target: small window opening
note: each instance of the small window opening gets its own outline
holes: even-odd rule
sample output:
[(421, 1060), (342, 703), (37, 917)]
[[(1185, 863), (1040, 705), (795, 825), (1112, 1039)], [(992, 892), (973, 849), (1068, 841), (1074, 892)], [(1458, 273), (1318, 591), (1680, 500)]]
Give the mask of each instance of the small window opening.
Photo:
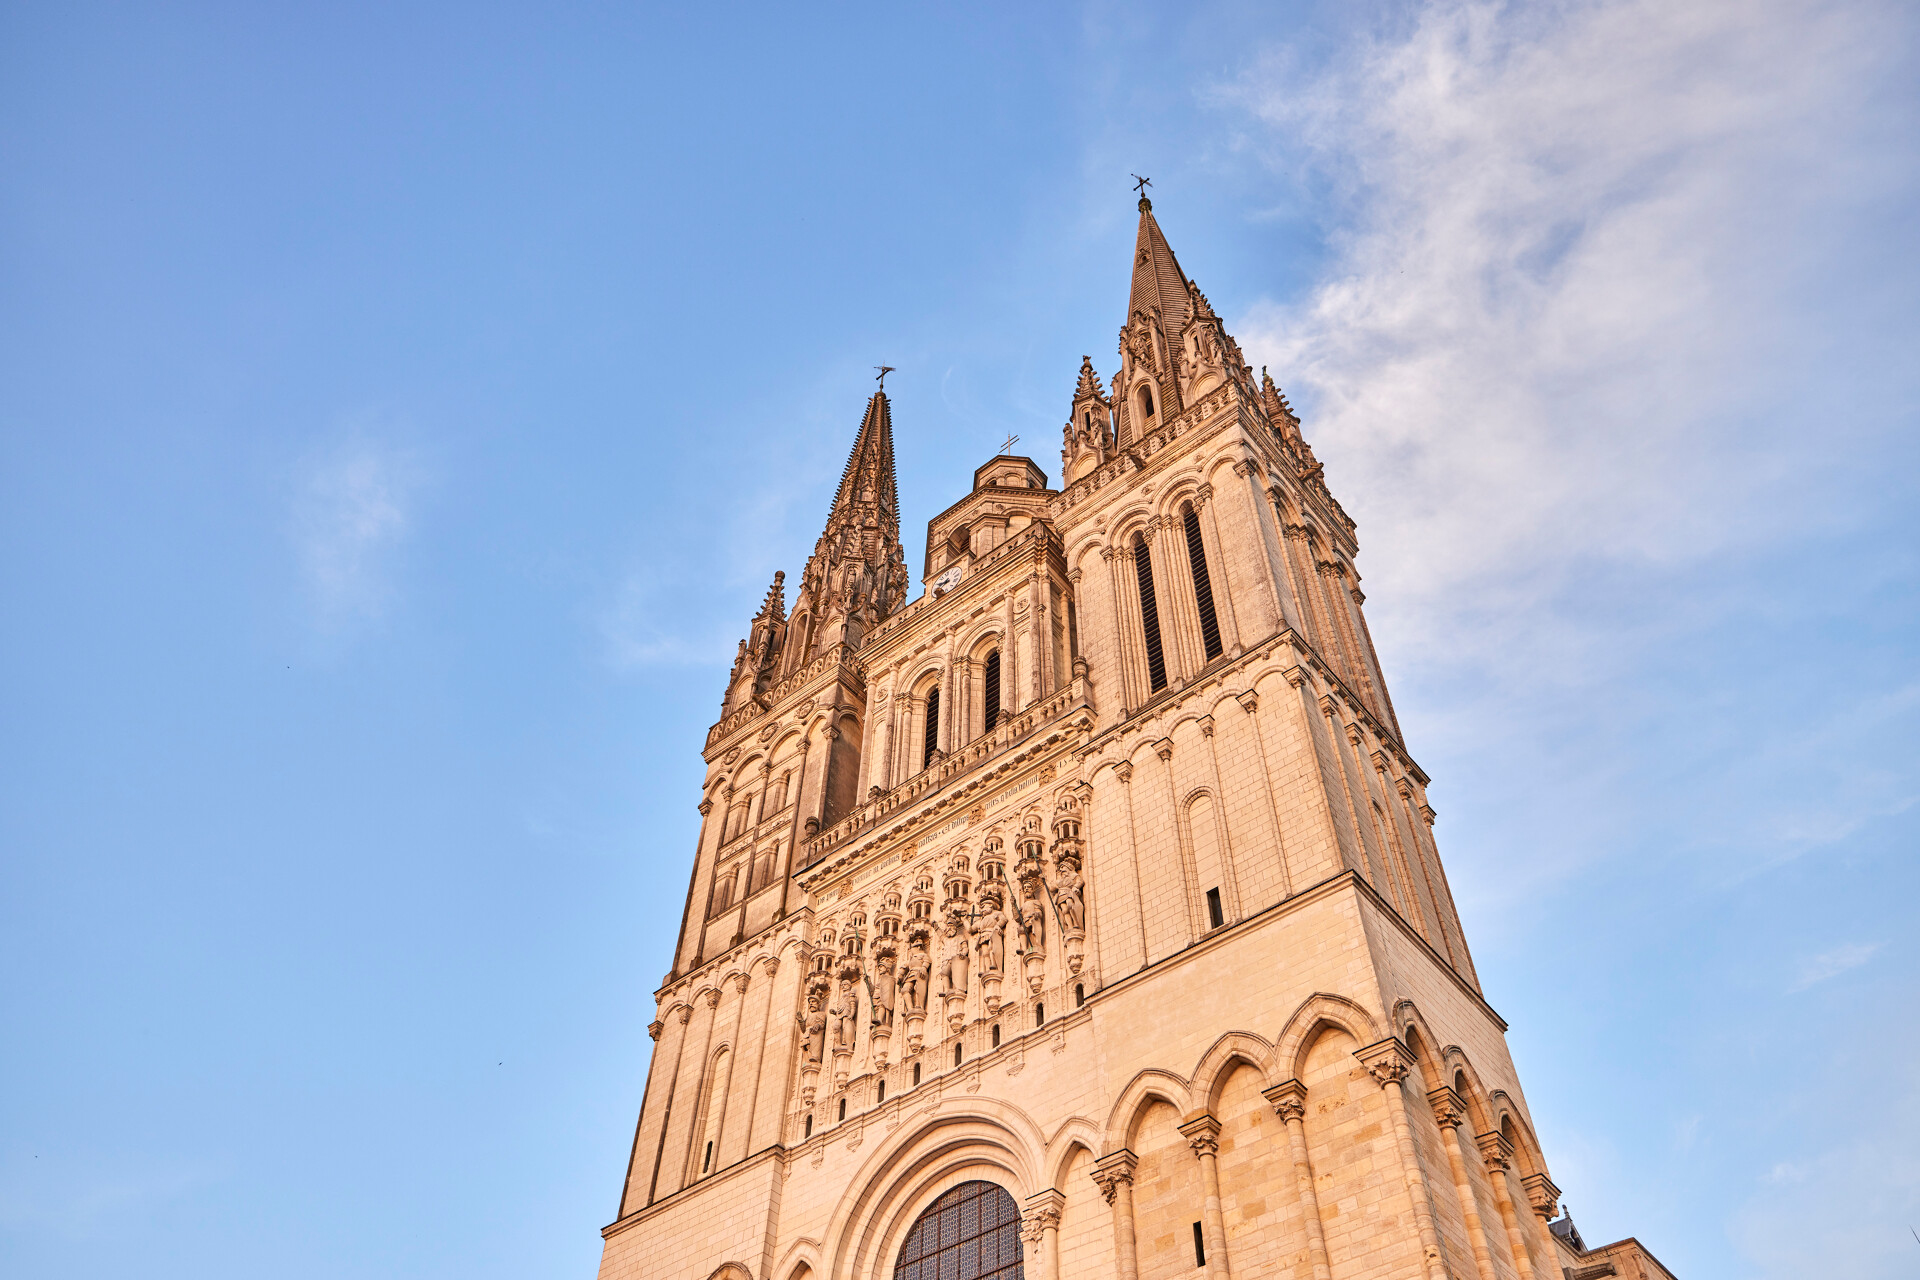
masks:
[(1167, 679), (1162, 649), (1161, 632), (1158, 620), (1153, 574), (1147, 543), (1143, 537), (1136, 534), (1133, 545), (1135, 566), (1150, 686), (1152, 691), (1157, 692), (1166, 687)]
[(996, 1023), (991, 1029), (990, 1037), (991, 1043), (991, 1047), (995, 1048), (999, 1047), (1001, 1040), (1001, 1027)]
[(877, 1102), (884, 1103), (886, 1095), (886, 1083), (884, 1079), (878, 1082), (877, 1091)]
[(1144, 419), (1152, 419), (1155, 413), (1154, 398), (1151, 385), (1143, 385), (1140, 390), (1138, 400)]
[(843, 1122), (846, 1119), (847, 1111), (847, 1099), (843, 1097), (839, 1102), (838, 1111), (838, 1119)]
[(1224, 918), (1220, 890), (1216, 887), (1208, 890), (1206, 896), (1211, 928), (1220, 928), (1224, 923)]
[(810, 1114), (805, 1117), (803, 1136), (805, 1138), (810, 1138), (812, 1133), (814, 1120), (813, 1116)]
[(983, 685), (984, 689), (984, 729), (989, 732), (996, 728), (999, 719), (1001, 699), (1001, 654), (995, 649), (986, 659)]
[(1085, 1001), (1085, 993), (1084, 984), (1076, 983), (1074, 990), (1075, 1004), (1076, 1008), (1083, 1006)]
[(922, 1064), (916, 1061), (913, 1066), (912, 1077), (913, 1085), (917, 1086), (921, 1083), (922, 1071)]
[(957, 1042), (954, 1048), (954, 1066), (958, 1067), (962, 1064), (963, 1045)]
[(712, 1162), (713, 1150), (713, 1144), (710, 1140), (705, 1146), (702, 1168), (703, 1173), (710, 1171)]
[(1199, 615), (1205, 654), (1208, 659), (1219, 657), (1223, 651), (1198, 516), (1190, 505), (1183, 510), (1183, 523), (1191, 573)]
[(937, 749), (940, 708), (940, 690), (936, 687), (929, 691), (926, 700), (923, 753), (923, 768), (932, 764), (934, 754)]
[(1035, 1010), (1035, 1023), (1036, 1027), (1043, 1026), (1045, 1019), (1045, 1008), (1043, 1003), (1036, 1003)]
[(1195, 1266), (1199, 1268), (1204, 1268), (1206, 1264), (1202, 1223), (1197, 1221), (1192, 1224), (1194, 1248), (1196, 1261)]

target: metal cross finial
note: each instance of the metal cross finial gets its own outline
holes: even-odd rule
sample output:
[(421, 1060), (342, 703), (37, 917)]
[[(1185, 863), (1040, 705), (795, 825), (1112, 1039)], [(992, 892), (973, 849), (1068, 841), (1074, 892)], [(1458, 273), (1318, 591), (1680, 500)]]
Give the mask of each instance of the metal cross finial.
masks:
[(1019, 440), (1019, 436), (1010, 434), (999, 450), (1001, 455), (1006, 455)]
[(878, 370), (877, 379), (881, 391), (884, 391), (884, 378), (889, 373), (895, 371), (894, 367), (881, 365), (883, 366), (873, 366)]
[(1144, 188), (1152, 185), (1150, 179), (1133, 174), (1136, 184), (1136, 192), (1144, 197)]

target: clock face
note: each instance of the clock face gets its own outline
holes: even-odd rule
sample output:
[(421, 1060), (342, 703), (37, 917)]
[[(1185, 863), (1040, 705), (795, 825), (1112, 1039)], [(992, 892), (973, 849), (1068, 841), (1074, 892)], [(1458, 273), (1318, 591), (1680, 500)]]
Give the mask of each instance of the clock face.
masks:
[(937, 593), (942, 593), (950, 590), (960, 582), (962, 577), (962, 570), (960, 566), (956, 565), (948, 568), (935, 578), (932, 584), (932, 589)]

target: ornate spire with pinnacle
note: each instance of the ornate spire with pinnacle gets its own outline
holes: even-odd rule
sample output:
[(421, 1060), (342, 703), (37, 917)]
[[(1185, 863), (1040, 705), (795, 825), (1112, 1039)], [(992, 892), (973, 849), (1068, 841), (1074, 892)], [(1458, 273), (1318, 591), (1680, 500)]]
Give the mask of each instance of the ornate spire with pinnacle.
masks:
[(1189, 284), (1153, 214), (1151, 203), (1143, 194), (1139, 204), (1140, 214), (1128, 311), (1128, 321), (1138, 312), (1152, 313), (1157, 307), (1163, 329), (1172, 338), (1184, 329), (1189, 313)]
[(790, 674), (836, 643), (857, 644), (864, 633), (904, 603), (909, 581), (899, 537), (898, 499), (889, 402), (884, 392), (876, 392), (870, 399), (828, 515), (826, 526), (803, 572), (781, 670)]

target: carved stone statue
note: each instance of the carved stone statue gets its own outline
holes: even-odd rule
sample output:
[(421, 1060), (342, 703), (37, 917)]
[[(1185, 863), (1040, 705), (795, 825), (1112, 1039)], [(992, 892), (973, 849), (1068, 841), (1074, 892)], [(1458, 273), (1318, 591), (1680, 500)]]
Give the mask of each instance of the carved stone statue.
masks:
[(839, 984), (835, 1002), (830, 1012), (834, 1027), (834, 1046), (836, 1050), (852, 1050), (856, 1042), (858, 1003), (856, 990), (852, 978), (843, 977)]
[(1046, 911), (1039, 895), (1044, 891), (1037, 878), (1030, 883), (1028, 896), (1023, 897), (1019, 904), (1019, 922), (1021, 933), (1021, 949), (1024, 954), (1044, 951), (1046, 943), (1045, 930)]
[(807, 1013), (795, 1015), (803, 1030), (803, 1055), (806, 1062), (818, 1066), (823, 1060), (826, 1038), (827, 1017), (822, 1008), (822, 1000), (819, 992), (809, 991), (806, 997)]
[(893, 1023), (896, 994), (896, 973), (890, 954), (876, 954), (872, 973), (869, 979), (870, 1021), (875, 1028), (890, 1028)]
[(973, 943), (978, 956), (979, 971), (982, 976), (997, 975), (1004, 969), (1004, 932), (1008, 922), (997, 893), (983, 896), (983, 908), (973, 926)]
[(963, 931), (961, 919), (957, 916), (950, 916), (947, 921), (945, 937), (942, 944), (943, 993), (949, 995), (964, 995), (968, 991), (969, 971), (969, 942)]
[(910, 938), (909, 947), (899, 966), (898, 975), (899, 990), (904, 997), (908, 1014), (924, 1014), (926, 1010), (931, 971), (931, 959), (920, 937), (916, 934)]
[(1063, 857), (1058, 864), (1052, 892), (1054, 902), (1064, 933), (1079, 934), (1084, 931), (1084, 882), (1079, 871), (1077, 859)]

